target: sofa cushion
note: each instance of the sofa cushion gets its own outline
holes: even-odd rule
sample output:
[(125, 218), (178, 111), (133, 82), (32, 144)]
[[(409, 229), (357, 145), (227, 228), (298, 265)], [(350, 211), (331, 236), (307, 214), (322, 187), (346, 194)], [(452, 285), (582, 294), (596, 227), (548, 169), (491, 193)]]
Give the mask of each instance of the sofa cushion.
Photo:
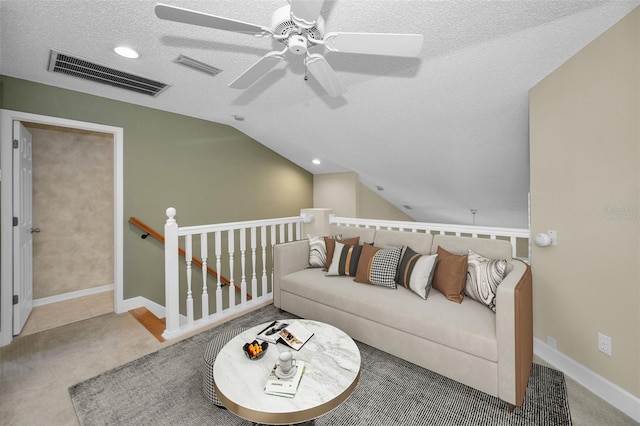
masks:
[(333, 259), (336, 241), (340, 242), (347, 245), (357, 245), (359, 242), (359, 237), (348, 238), (344, 239), (337, 239), (333, 237), (324, 237), (327, 252), (326, 256), (327, 260), (326, 267), (322, 270), (328, 271), (331, 265)]
[(496, 311), (496, 304), (495, 304), (498, 285), (502, 282), (505, 273), (507, 262), (506, 260), (501, 260), (489, 259), (482, 256), (469, 249), (468, 259), (467, 274), (465, 288), (465, 294), (488, 307), (494, 312)]
[(395, 280), (399, 261), (402, 249), (401, 248), (385, 249), (378, 248), (368, 244), (364, 244), (358, 265), (355, 280), (357, 282), (382, 286), (395, 289), (397, 284)]
[(331, 235), (340, 235), (344, 239), (356, 237), (359, 237), (359, 241), (363, 243), (371, 243), (373, 242), (376, 231), (374, 228), (367, 228), (351, 226), (330, 225)]
[(409, 247), (406, 247), (401, 260), (398, 266), (396, 277), (396, 282), (400, 285), (411, 290), (425, 300), (429, 293), (431, 287), (437, 259), (437, 255), (422, 255), (416, 252)]
[(371, 320), (473, 355), (495, 362), (497, 361), (496, 314), (477, 302), (468, 298), (457, 304), (451, 303), (440, 293), (432, 292), (426, 300), (416, 297), (414, 293), (401, 287), (396, 291), (390, 292), (385, 288), (377, 286), (363, 286), (348, 277), (326, 277), (319, 269), (304, 269), (281, 277), (281, 290)]
[(432, 286), (445, 295), (448, 299), (457, 303), (461, 303), (464, 297), (464, 291), (466, 279), (467, 265), (467, 255), (456, 255), (449, 252), (438, 246), (437, 252), (438, 258), (435, 271)]
[(358, 264), (363, 247), (360, 245), (349, 245), (336, 241), (334, 253), (332, 261), (328, 269), (327, 275), (329, 276), (344, 275), (352, 277), (356, 275)]
[(469, 248), (487, 258), (496, 259), (505, 259), (509, 262), (512, 258), (512, 246), (509, 241), (484, 238), (478, 238), (444, 235), (435, 235), (433, 239), (433, 244), (430, 253), (434, 254), (437, 253), (437, 247), (441, 247), (451, 253), (459, 255), (467, 255)]
[(377, 230), (373, 242), (375, 246), (384, 248), (391, 247), (397, 247), (410, 246), (415, 251), (421, 254), (431, 254), (430, 250), (431, 250), (433, 238), (431, 234), (414, 232), (383, 230)]

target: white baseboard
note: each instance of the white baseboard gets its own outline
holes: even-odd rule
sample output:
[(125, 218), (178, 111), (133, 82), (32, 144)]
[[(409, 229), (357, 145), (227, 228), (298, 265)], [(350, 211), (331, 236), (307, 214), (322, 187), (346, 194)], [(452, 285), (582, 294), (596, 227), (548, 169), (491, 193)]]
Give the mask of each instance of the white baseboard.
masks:
[(120, 312), (124, 312), (141, 307), (145, 307), (155, 315), (159, 318), (163, 318), (166, 316), (166, 312), (165, 307), (142, 296), (138, 296), (130, 299), (123, 300), (119, 307)]
[[(622, 388), (592, 371), (548, 345), (538, 338), (534, 338), (534, 354), (550, 364), (610, 404), (626, 414), (638, 422), (640, 422), (640, 399)], [(634, 370), (634, 375), (638, 372)]]
[(114, 290), (114, 284), (109, 284), (107, 285), (101, 286), (88, 289), (80, 290), (47, 297), (36, 299), (33, 300), (33, 307), (36, 307), (50, 304), (64, 301), (86, 296), (97, 294)]

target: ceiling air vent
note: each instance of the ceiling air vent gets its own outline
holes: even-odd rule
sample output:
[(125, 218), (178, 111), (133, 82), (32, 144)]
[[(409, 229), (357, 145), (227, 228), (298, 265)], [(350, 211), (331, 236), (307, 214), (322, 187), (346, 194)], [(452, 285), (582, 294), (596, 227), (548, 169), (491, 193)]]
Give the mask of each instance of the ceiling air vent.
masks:
[(77, 57), (51, 49), (48, 71), (60, 73), (104, 84), (155, 97), (170, 86), (170, 85), (108, 67)]
[(219, 74), (222, 70), (207, 64), (181, 54), (178, 58), (176, 58), (175, 62), (209, 74), (213, 76)]

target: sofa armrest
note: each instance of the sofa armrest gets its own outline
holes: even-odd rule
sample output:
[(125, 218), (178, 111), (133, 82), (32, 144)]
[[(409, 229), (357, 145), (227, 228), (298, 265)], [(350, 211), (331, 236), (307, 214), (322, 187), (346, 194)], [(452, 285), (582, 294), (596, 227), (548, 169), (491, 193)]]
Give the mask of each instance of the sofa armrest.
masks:
[(280, 293), (280, 281), (282, 277), (289, 274), (306, 268), (309, 261), (309, 244), (307, 239), (274, 245), (273, 250), (273, 286), (274, 306), (281, 308)]
[(524, 262), (517, 260), (512, 260), (513, 269), (498, 287), (498, 291), (496, 303), (496, 328), (498, 347), (498, 397), (516, 406), (521, 406), (523, 403), (533, 358), (533, 334), (532, 281), (531, 268)]

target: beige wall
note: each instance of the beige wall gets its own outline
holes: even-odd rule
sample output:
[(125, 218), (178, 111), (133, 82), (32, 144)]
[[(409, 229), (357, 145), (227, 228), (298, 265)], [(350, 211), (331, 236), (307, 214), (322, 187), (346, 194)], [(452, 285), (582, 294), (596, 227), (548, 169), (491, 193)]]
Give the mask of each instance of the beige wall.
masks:
[(33, 137), (33, 193), (34, 225), (42, 230), (34, 235), (33, 252), (33, 283), (34, 299), (52, 296), (107, 285), (114, 283), (114, 232), (113, 213), (114, 209), (113, 176), (114, 161), (113, 154), (114, 148), (112, 135), (35, 125), (25, 124)]
[(370, 189), (361, 183), (358, 183), (358, 190), (359, 195), (358, 216), (359, 218), (388, 220), (409, 221), (414, 221), (414, 219)]
[(314, 187), (314, 208), (331, 208), (337, 217), (346, 217), (390, 220), (413, 221), (412, 218), (361, 183), (358, 174), (354, 172), (322, 174), (314, 175), (313, 183)]
[[(545, 248), (533, 247), (532, 264), (534, 279), (534, 334), (545, 343), (549, 335), (556, 339), (559, 351), (634, 395), (640, 397), (640, 205), (640, 9), (636, 9), (533, 88), (530, 93), (531, 211), (532, 234), (552, 229), (558, 232), (558, 246)], [(597, 336), (599, 332), (612, 337), (612, 357), (597, 351)]]
[(335, 215), (339, 217), (358, 217), (358, 185), (359, 181), (358, 174), (353, 172), (347, 172), (343, 173), (317, 174), (313, 176), (313, 208), (326, 208), (333, 209)]

